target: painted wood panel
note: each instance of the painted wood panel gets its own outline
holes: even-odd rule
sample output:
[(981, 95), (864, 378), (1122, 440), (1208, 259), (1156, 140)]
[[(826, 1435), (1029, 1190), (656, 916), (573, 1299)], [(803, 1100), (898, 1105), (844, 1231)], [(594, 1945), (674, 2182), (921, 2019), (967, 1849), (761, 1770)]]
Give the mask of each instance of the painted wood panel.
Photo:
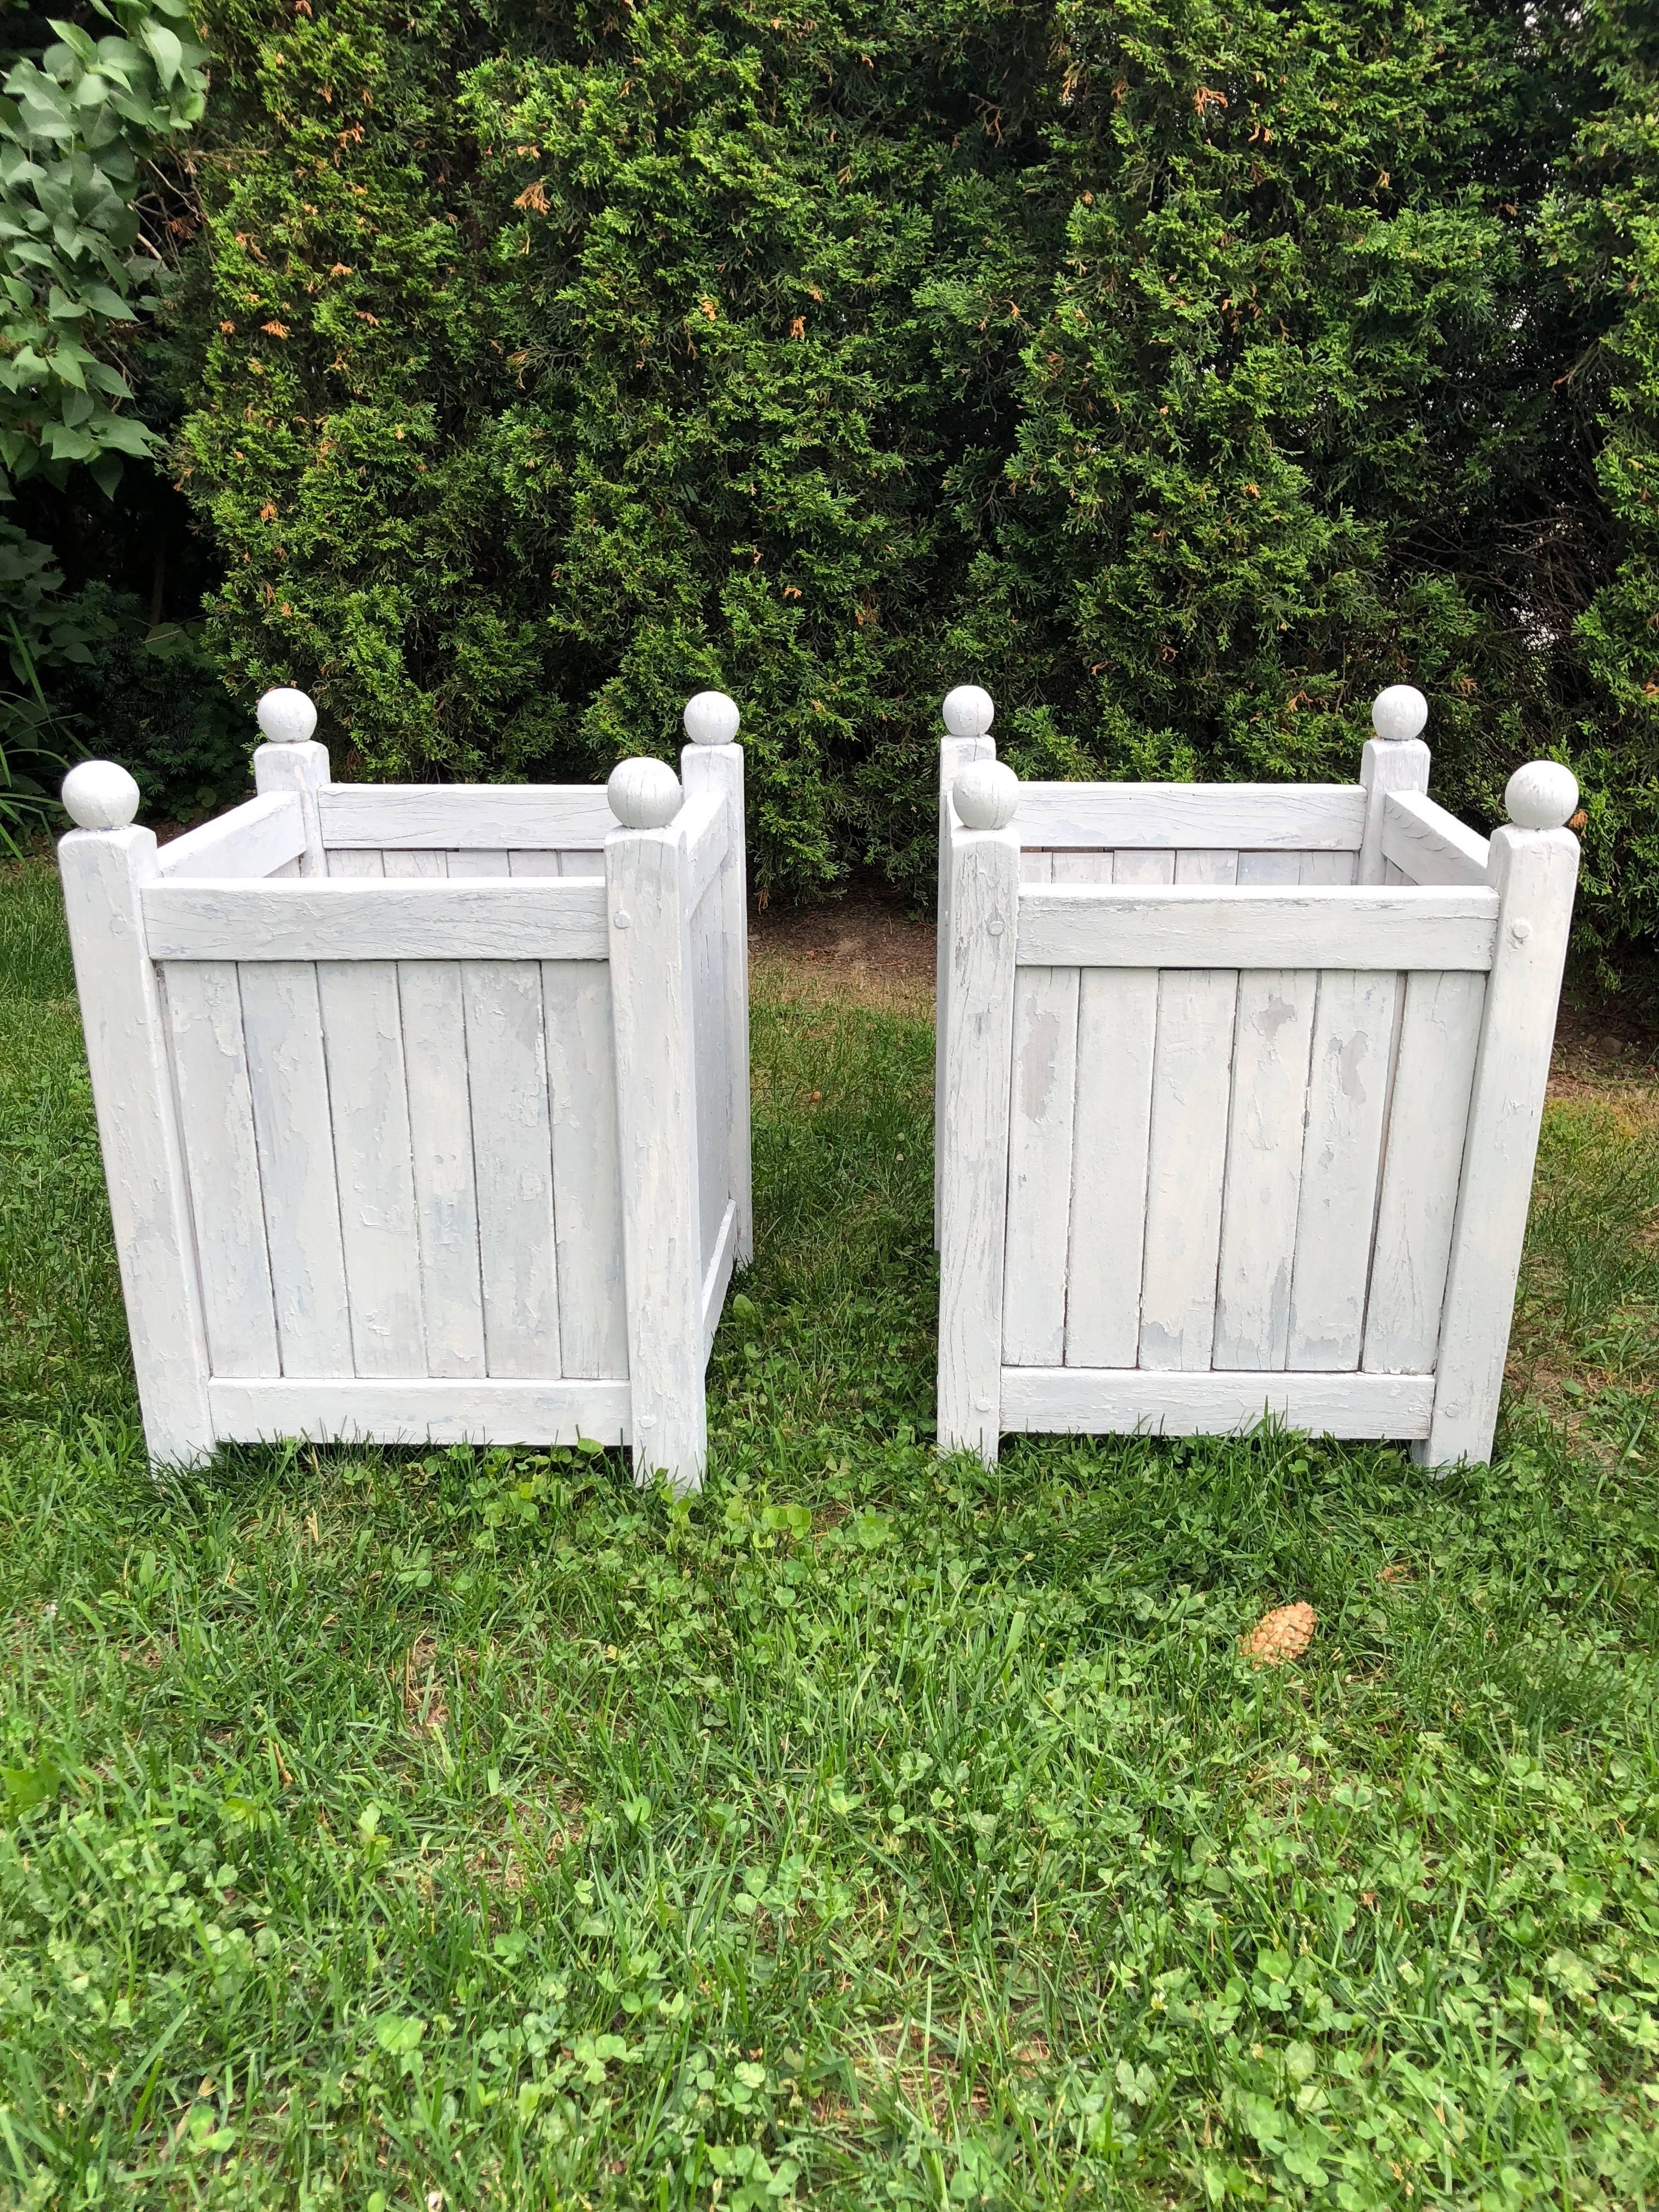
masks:
[(617, 1377), (628, 1372), (627, 1327), (611, 975), (608, 963), (549, 963), (542, 968), (555, 1190), (562, 1372), (574, 1377)]
[(354, 1370), (321, 1014), (313, 963), (256, 963), (241, 967), (239, 976), (282, 1370), (286, 1376), (347, 1376)]
[(1079, 975), (1075, 968), (1018, 970), (1015, 992), (1004, 1301), (1004, 1358), (1010, 1364), (1059, 1364), (1064, 1355)]
[(1433, 1366), (1437, 1352), (1486, 979), (1480, 975), (1423, 974), (1407, 977), (1390, 1109), (1366, 1320), (1363, 1364), (1370, 1371), (1423, 1372)]
[(1155, 970), (1090, 969), (1080, 973), (1064, 1358), (1068, 1366), (1129, 1366), (1138, 1356), (1158, 981)]
[(1302, 866), (1304, 856), (1293, 851), (1241, 851), (1238, 856), (1237, 882), (1241, 886), (1297, 884), (1302, 881)]
[[(471, 1106), (471, 1081), (459, 963), (434, 960), (400, 963), (398, 969), (428, 1373), (435, 1377), (477, 1378), (487, 1374)], [(440, 854), (412, 854), (399, 858), (441, 861)]]
[(156, 867), (160, 878), (175, 880), (269, 877), (294, 860), (306, 850), (306, 827), (301, 803), (296, 795), (276, 793), (261, 795), (175, 838), (157, 851)]
[(318, 968), (341, 1224), (356, 1374), (365, 1378), (421, 1376), (427, 1372), (420, 1258), (397, 967), (390, 962), (323, 963)]
[(1212, 1363), (1237, 975), (1229, 969), (1168, 969), (1160, 975), (1152, 1108), (1139, 1354), (1142, 1367), (1168, 1370), (1205, 1370)]
[[(599, 880), (507, 881), (504, 855), (466, 855), (471, 877), (449, 880), (311, 879), (294, 884), (161, 884), (143, 891), (146, 930), (152, 952), (157, 959), (232, 958), (246, 963), (275, 959), (414, 959), (435, 957), (477, 959), (604, 958), (606, 951), (604, 890)], [(487, 875), (476, 864), (494, 858), (503, 865)], [(342, 856), (380, 862), (379, 854)]]
[(1485, 969), (1491, 966), (1497, 917), (1497, 894), (1484, 888), (1343, 890), (1337, 886), (1233, 889), (1190, 884), (1127, 888), (1024, 883), (1019, 898), (1018, 958), (1025, 966), (1101, 964), (1187, 968), (1221, 947), (1240, 968)]
[(1360, 787), (1225, 784), (1024, 783), (1012, 826), (1021, 844), (1035, 848), (1234, 848), (1358, 851), (1365, 827), (1365, 794)]
[(1245, 971), (1239, 977), (1213, 1361), (1222, 1370), (1277, 1369), (1285, 1365), (1289, 1346), (1292, 1279), (1304, 1141), (1304, 1121), (1318, 976), (1311, 971)]
[(1363, 1343), (1365, 1304), (1400, 993), (1398, 975), (1343, 970), (1321, 974), (1314, 1024), (1286, 1364), (1292, 1369), (1333, 1371), (1358, 1368)]
[(477, 849), (590, 848), (598, 854), (617, 823), (604, 787), (359, 785), (329, 785), (317, 794), (323, 842), (331, 848)]
[(231, 963), (195, 963), (173, 965), (165, 971), (165, 995), (185, 1158), (188, 1165), (194, 1236), (212, 1374), (226, 1376), (274, 1375), (281, 1371), (237, 970)]
[(1155, 1373), (1142, 1370), (1010, 1367), (1004, 1370), (1002, 1389), (1003, 1426), (1008, 1431), (1081, 1434), (1149, 1433), (1174, 1435), (1225, 1433), (1253, 1428), (1270, 1415), (1295, 1428), (1346, 1437), (1414, 1439), (1428, 1435), (1435, 1390), (1433, 1376), (1266, 1372)]
[(695, 1075), (695, 1142), (697, 1150), (701, 1261), (705, 1270), (714, 1253), (726, 1205), (732, 1196), (726, 1134), (727, 1119), (722, 962), (724, 908), (720, 898), (706, 896), (694, 904), (690, 924), (691, 1038)]
[(555, 1376), (562, 1372), (553, 1184), (540, 967), (532, 963), (501, 961), (463, 963), (462, 994), (465, 1019), (488, 1370), (492, 1376)]

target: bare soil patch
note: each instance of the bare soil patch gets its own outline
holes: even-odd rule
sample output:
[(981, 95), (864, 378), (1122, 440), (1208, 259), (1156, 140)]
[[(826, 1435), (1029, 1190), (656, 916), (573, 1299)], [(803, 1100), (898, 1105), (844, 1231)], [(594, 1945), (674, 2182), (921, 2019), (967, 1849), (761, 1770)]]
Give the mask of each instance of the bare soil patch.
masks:
[(768, 908), (750, 915), (750, 954), (753, 974), (775, 992), (818, 1001), (838, 1000), (921, 1016), (932, 1015), (934, 994), (935, 930), (932, 919), (918, 919), (898, 895), (882, 886), (860, 884), (839, 899), (795, 908)]

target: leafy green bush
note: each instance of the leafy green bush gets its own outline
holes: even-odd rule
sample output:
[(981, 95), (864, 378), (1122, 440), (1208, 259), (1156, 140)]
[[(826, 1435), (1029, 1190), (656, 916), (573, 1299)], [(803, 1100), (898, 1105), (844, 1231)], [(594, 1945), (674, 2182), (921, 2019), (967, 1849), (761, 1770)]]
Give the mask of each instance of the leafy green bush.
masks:
[(684, 692), (718, 680), (744, 705), (759, 881), (798, 893), (869, 861), (915, 890), (931, 875), (936, 700), (967, 676), (997, 693), (1009, 756), (1025, 772), (1352, 777), (1372, 689), (1409, 675), (1431, 694), (1440, 793), (1490, 820), (1510, 766), (1540, 750), (1572, 758), (1587, 784), (1590, 938), (1604, 948), (1652, 928), (1659, 885), (1651, 468), (1659, 364), (1651, 303), (1656, 185), (1654, 19), (1609, 0), (1580, 12), (1474, 1), (1058, 0), (1004, 7), (678, 0), (476, 9), (458, 0), (212, 0), (216, 73), (191, 326), (202, 345), (199, 398), (179, 437), (180, 474), (226, 564), (210, 629), (233, 684), (313, 686), (342, 763), (365, 774), (598, 775), (624, 750), (668, 750)]

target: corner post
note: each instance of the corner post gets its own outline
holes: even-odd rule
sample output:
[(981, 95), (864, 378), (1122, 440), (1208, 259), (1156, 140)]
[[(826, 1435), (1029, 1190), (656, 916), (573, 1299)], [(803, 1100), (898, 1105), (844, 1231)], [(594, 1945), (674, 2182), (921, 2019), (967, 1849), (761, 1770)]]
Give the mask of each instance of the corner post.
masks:
[(1431, 1434), (1413, 1450), (1418, 1463), (1436, 1468), (1490, 1458), (1505, 1363), (1578, 867), (1578, 840), (1564, 826), (1577, 805), (1577, 785), (1568, 769), (1541, 761), (1522, 767), (1510, 778), (1504, 799), (1511, 825), (1498, 829), (1491, 841), (1488, 878), (1499, 900), (1493, 966), (1487, 980), (1444, 1300)]
[(935, 1173), (933, 1236), (935, 1249), (940, 1248), (942, 1231), (943, 1122), (951, 962), (951, 904), (950, 847), (955, 823), (951, 794), (959, 772), (974, 763), (995, 758), (995, 742), (988, 734), (994, 715), (994, 704), (988, 692), (973, 684), (953, 688), (943, 702), (941, 712), (947, 735), (940, 743), (936, 953)]
[(1427, 720), (1428, 707), (1424, 694), (1411, 685), (1397, 684), (1381, 691), (1372, 704), (1373, 736), (1363, 747), (1360, 778), (1365, 794), (1365, 820), (1355, 878), (1357, 884), (1382, 884), (1386, 873), (1382, 842), (1387, 796), (1395, 791), (1427, 793), (1431, 763), (1430, 749), (1419, 736)]
[(143, 886), (158, 875), (155, 833), (133, 825), (140, 793), (128, 772), (110, 762), (88, 762), (73, 769), (63, 785), (63, 800), (76, 826), (58, 844), (58, 861), (123, 1291), (147, 1446), (156, 1464), (188, 1467), (211, 1456), (215, 1443), (208, 1390), (208, 1348), (194, 1251), (187, 1184), (156, 969), (148, 953), (143, 912)]
[(950, 796), (962, 827), (952, 823), (949, 844), (951, 936), (946, 1045), (939, 1103), (941, 1269), (937, 1432), (941, 1450), (973, 1449), (993, 1466), (1000, 1448), (1005, 1247), (1020, 863), (1018, 836), (1010, 826), (1018, 803), (1018, 781), (1005, 764), (984, 760), (961, 771)]
[(305, 850), (299, 860), (301, 877), (325, 877), (328, 869), (321, 833), (317, 793), (331, 781), (327, 748), (312, 740), (318, 717), (314, 703), (301, 690), (283, 688), (266, 692), (258, 702), (256, 716), (266, 742), (254, 750), (253, 763), (256, 790), (260, 795), (292, 792), (300, 800), (306, 839)]
[(688, 866), (684, 830), (676, 824), (683, 793), (672, 769), (661, 761), (637, 759), (622, 763), (611, 775), (607, 795), (620, 825), (606, 840), (605, 860), (615, 1059), (634, 1470), (641, 1486), (660, 1470), (680, 1492), (701, 1487), (707, 1455)]
[(734, 741), (740, 717), (736, 703), (722, 693), (708, 691), (695, 696), (684, 708), (684, 723), (690, 742), (681, 754), (682, 782), (688, 798), (704, 792), (716, 793), (725, 800), (730, 839), (718, 889), (708, 893), (720, 901), (723, 1097), (729, 1194), (735, 1206), (734, 1269), (747, 1266), (754, 1255), (750, 1132), (744, 771), (742, 748)]

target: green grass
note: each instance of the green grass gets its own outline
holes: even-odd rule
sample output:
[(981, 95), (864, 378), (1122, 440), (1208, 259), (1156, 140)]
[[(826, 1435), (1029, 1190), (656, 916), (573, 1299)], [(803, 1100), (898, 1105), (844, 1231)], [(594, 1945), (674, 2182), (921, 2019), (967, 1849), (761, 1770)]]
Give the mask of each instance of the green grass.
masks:
[[(1638, 2206), (1659, 2196), (1659, 1766), (1650, 1325), (1658, 1152), (1638, 1123), (1591, 1102), (1552, 1116), (1528, 1311), (1556, 1382), (1583, 1376), (1565, 1430), (1521, 1405), (1494, 1468), (1433, 1483), (1398, 1453), (1269, 1436), (1244, 1443), (1012, 1443), (995, 1474), (931, 1452), (930, 1032), (902, 1017), (771, 999), (754, 1012), (761, 1254), (721, 1328), (712, 1372), (713, 1474), (699, 1500), (637, 1496), (608, 1456), (240, 1452), (192, 1481), (153, 1483), (141, 1458), (79, 1041), (49, 876), (28, 867), (0, 878), (0, 1567), (9, 1661), (0, 1713), (0, 2202), (9, 2205), (762, 2206)], [(1299, 1666), (1258, 1674), (1237, 1644), (1263, 1608), (1301, 1598), (1318, 1608), (1319, 1633)]]

